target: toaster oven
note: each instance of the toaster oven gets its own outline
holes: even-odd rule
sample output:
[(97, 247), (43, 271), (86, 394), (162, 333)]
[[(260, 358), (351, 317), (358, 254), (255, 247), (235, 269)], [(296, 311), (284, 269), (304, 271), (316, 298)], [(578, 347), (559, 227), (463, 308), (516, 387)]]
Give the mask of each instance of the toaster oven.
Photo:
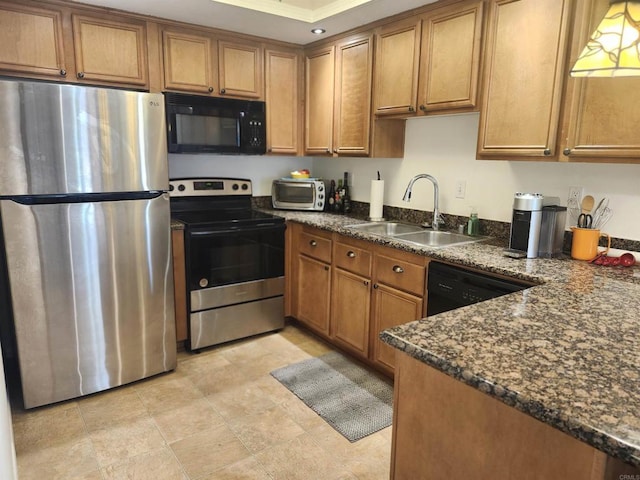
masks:
[(317, 211), (325, 210), (326, 194), (324, 182), (320, 179), (313, 178), (303, 179), (290, 179), (281, 179), (273, 180), (272, 185), (272, 204), (273, 208), (278, 209)]

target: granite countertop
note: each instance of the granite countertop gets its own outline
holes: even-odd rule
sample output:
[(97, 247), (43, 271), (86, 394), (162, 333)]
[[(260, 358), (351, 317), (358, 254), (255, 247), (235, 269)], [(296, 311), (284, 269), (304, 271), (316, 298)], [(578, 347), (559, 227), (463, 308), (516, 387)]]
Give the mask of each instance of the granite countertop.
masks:
[(382, 340), (417, 359), (606, 453), (640, 467), (640, 296), (640, 267), (603, 267), (565, 257), (556, 259), (511, 259), (502, 254), (503, 247), (490, 245), (484, 242), (436, 249), (410, 245), (351, 230), (345, 226), (365, 221), (343, 216), (320, 213), (271, 211), (289, 220), (425, 255), (431, 258), (541, 284), (529, 289), (389, 329), (381, 333)]

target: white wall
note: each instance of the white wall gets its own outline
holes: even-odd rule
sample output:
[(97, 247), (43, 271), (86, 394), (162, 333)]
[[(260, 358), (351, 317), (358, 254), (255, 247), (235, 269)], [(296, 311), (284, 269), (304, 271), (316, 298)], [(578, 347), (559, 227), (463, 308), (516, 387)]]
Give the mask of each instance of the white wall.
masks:
[[(476, 206), (480, 218), (510, 222), (514, 192), (535, 192), (561, 197), (561, 204), (566, 205), (569, 186), (581, 186), (598, 200), (606, 195), (615, 214), (604, 230), (616, 237), (640, 240), (640, 165), (616, 165), (546, 162), (497, 161), (475, 160), (479, 114), (463, 114), (412, 119), (407, 121), (404, 159), (271, 157), (257, 156), (169, 155), (170, 177), (208, 175), (246, 177), (254, 181), (254, 196), (270, 195), (271, 179), (287, 175), (290, 170), (310, 168), (314, 176), (337, 179), (342, 177), (344, 171), (349, 171), (352, 178), (352, 198), (367, 203), (370, 197), (370, 180), (375, 178), (378, 170), (385, 181), (385, 205), (429, 210), (433, 209), (433, 193), (431, 185), (427, 180), (421, 180), (414, 186), (411, 204), (401, 201), (407, 183), (417, 173), (429, 173), (436, 177), (440, 186), (440, 206), (442, 212), (465, 216), (469, 214), (470, 206)], [(456, 180), (466, 180), (466, 198), (455, 199)]]

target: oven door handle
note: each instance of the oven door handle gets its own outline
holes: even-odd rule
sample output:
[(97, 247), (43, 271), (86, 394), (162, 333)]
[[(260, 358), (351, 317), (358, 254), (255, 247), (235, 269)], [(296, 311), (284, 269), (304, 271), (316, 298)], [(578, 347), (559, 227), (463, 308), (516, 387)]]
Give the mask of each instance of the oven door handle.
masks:
[(267, 230), (285, 230), (285, 223), (266, 223), (264, 224), (259, 224), (248, 227), (243, 227), (223, 229), (205, 230), (190, 230), (189, 234), (193, 237), (215, 236), (241, 232), (251, 232)]

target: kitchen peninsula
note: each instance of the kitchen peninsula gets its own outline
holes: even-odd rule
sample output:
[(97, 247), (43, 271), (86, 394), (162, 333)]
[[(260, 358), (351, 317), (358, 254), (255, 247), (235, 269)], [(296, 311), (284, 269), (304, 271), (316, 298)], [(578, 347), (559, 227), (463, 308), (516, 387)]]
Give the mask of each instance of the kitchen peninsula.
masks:
[(515, 260), (504, 257), (501, 247), (480, 243), (437, 249), (409, 245), (365, 234), (347, 227), (362, 220), (325, 214), (280, 212), (287, 220), (408, 251), (446, 262), (542, 284), (519, 292), (382, 331), (382, 340), (401, 351), (397, 356), (392, 478), (524, 478), (616, 478), (623, 473), (637, 474), (640, 463), (640, 389), (637, 355), (640, 343), (637, 333), (640, 307), (640, 277), (637, 267), (627, 269), (600, 267), (566, 258)]

